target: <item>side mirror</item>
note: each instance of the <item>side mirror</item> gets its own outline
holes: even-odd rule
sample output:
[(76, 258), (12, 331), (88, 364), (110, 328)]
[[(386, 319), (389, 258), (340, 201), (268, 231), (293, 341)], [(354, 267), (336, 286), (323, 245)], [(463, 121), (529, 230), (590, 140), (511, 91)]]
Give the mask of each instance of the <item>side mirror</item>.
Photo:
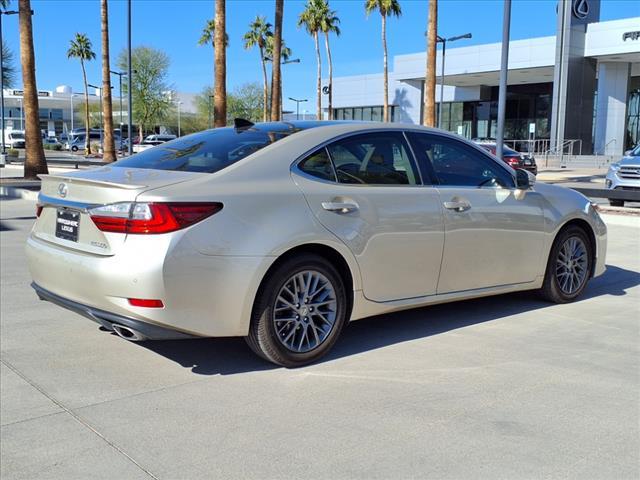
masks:
[(626, 156), (630, 156), (632, 151), (633, 150), (628, 150), (626, 151), (625, 151), (623, 155)]
[(526, 190), (532, 187), (535, 183), (535, 176), (529, 172), (523, 169), (516, 169), (516, 188), (522, 190)]

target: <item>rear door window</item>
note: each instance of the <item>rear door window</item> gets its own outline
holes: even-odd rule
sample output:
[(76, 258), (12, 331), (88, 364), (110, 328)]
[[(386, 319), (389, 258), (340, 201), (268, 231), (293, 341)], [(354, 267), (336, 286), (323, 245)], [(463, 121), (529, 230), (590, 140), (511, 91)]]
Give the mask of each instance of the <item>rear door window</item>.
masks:
[(383, 185), (418, 185), (420, 181), (417, 170), (402, 134), (395, 132), (382, 132), (356, 135), (339, 140), (329, 145), (327, 149), (333, 162), (339, 183), (356, 184)]

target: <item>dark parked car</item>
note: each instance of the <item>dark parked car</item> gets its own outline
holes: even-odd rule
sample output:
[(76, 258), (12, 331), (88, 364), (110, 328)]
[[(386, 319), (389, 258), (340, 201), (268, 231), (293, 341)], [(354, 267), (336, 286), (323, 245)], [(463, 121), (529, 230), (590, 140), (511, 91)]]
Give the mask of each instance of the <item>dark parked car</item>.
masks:
[[(516, 169), (524, 169), (536, 175), (537, 173), (537, 166), (534, 158), (532, 154), (524, 154), (505, 146), (503, 148), (503, 161), (513, 168)], [(496, 152), (496, 146), (495, 142), (478, 141), (477, 144), (494, 155)]]

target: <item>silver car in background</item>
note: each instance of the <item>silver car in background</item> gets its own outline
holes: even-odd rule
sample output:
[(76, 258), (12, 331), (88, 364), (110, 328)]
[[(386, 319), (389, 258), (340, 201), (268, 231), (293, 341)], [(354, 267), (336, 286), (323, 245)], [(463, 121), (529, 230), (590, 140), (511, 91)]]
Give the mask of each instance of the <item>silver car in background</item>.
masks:
[(515, 171), (472, 143), (452, 134), (413, 125), (335, 122), (252, 123), (238, 120), (234, 126), (184, 136), (99, 169), (43, 176), (36, 222), (25, 246), (34, 287), (39, 297), (81, 314), (130, 340), (228, 336), (242, 336), (257, 354), (276, 364), (292, 367), (315, 361), (329, 351), (348, 321), (414, 307), (523, 290), (538, 290), (545, 299), (560, 303), (573, 301), (582, 293), (589, 279), (605, 270), (606, 227), (589, 200), (573, 190), (537, 182), (526, 170)]
[[(609, 189), (640, 192), (640, 144), (631, 150), (624, 153), (626, 154), (621, 160), (610, 165), (605, 181), (606, 187)], [(624, 206), (624, 199), (611, 199), (609, 203), (613, 206)]]

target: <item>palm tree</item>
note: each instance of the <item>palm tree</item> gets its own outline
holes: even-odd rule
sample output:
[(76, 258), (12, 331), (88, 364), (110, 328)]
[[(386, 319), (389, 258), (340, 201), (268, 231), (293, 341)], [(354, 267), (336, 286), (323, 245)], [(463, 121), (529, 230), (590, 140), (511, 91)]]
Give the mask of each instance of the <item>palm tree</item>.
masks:
[(384, 76), (384, 105), (383, 115), (385, 123), (389, 121), (388, 88), (388, 59), (386, 37), (386, 20), (387, 16), (392, 15), (398, 17), (401, 15), (401, 8), (398, 0), (366, 0), (365, 7), (366, 14), (369, 15), (372, 11), (377, 10), (381, 13), (382, 25), (383, 64)]
[[(38, 92), (35, 75), (35, 57), (33, 45), (33, 37), (30, 0), (19, 0), (19, 14), (20, 48), (23, 85), (23, 107), (25, 111), (25, 155), (24, 178), (35, 179), (38, 174), (47, 174), (48, 170), (42, 142), (39, 120)], [(6, 1), (2, 6), (6, 8)]]
[(330, 10), (328, 2), (324, 0), (325, 6), (321, 19), (321, 30), (325, 35), (325, 44), (328, 62), (329, 77), (328, 88), (329, 89), (328, 96), (328, 118), (329, 120), (333, 119), (332, 96), (333, 93), (332, 88), (332, 61), (331, 52), (329, 44), (329, 33), (335, 33), (338, 37), (341, 32), (339, 26), (340, 20), (337, 16), (336, 11)]
[[(214, 55), (213, 70), (213, 85), (215, 90), (216, 77), (215, 56), (215, 19), (211, 19), (206, 22), (204, 29), (203, 27), (201, 36), (198, 42), (198, 44), (202, 46), (211, 44)], [(225, 49), (228, 45), (229, 41), (228, 33), (227, 35), (225, 31)]]
[(226, 126), (227, 120), (227, 104), (226, 81), (226, 18), (226, 0), (216, 0), (215, 14), (214, 51), (215, 74), (214, 91), (214, 127), (222, 127)]
[(322, 26), (322, 19), (326, 8), (326, 4), (324, 0), (307, 0), (304, 11), (300, 15), (298, 21), (298, 27), (304, 26), (307, 32), (314, 37), (317, 63), (317, 119), (322, 120), (321, 89), (321, 59), (319, 45), (319, 32)]
[(282, 31), (284, 4), (284, 0), (275, 0), (275, 14), (272, 65), (271, 101), (271, 121), (277, 121), (281, 120), (280, 110), (281, 100), (281, 60), (282, 38)]
[(244, 36), (244, 48), (247, 49), (257, 46), (259, 50), (263, 76), (263, 121), (267, 121), (269, 115), (268, 104), (268, 84), (266, 66), (266, 51), (268, 39), (273, 36), (271, 29), (271, 24), (267, 22), (265, 16), (257, 16), (250, 24), (250, 30)]
[(3, 66), (1, 74), (2, 74), (2, 78), (5, 88), (10, 88), (14, 86), (15, 76), (16, 70), (13, 64), (14, 62), (14, 57), (13, 53), (7, 45), (3, 42), (2, 48)]
[(436, 79), (436, 60), (437, 26), (437, 0), (429, 0), (428, 22), (427, 35), (427, 47), (426, 70), (424, 102), (424, 116), (423, 123), (427, 126), (434, 127), (436, 124), (436, 106), (435, 101)]
[(108, 4), (107, 0), (101, 0), (101, 23), (102, 57), (102, 87), (101, 91), (103, 114), (104, 129), (103, 158), (105, 162), (112, 162), (116, 160), (114, 140), (113, 121), (112, 100), (110, 75), (109, 42), (108, 13)]
[(90, 131), (89, 108), (88, 85), (84, 62), (94, 59), (96, 55), (92, 50), (92, 46), (91, 42), (85, 34), (80, 33), (76, 33), (75, 38), (70, 41), (70, 47), (67, 52), (67, 58), (79, 58), (82, 70), (85, 94), (85, 106), (86, 148), (86, 153), (87, 155), (91, 154), (90, 143)]
[[(284, 38), (281, 43), (281, 63), (284, 63), (288, 62), (292, 55), (292, 51), (285, 43)], [(267, 38), (266, 57), (267, 61), (272, 61), (273, 55), (273, 36)], [(279, 90), (280, 98), (280, 102), (279, 106), (280, 116), (282, 115), (282, 90), (283, 80), (281, 75), (280, 87)]]

